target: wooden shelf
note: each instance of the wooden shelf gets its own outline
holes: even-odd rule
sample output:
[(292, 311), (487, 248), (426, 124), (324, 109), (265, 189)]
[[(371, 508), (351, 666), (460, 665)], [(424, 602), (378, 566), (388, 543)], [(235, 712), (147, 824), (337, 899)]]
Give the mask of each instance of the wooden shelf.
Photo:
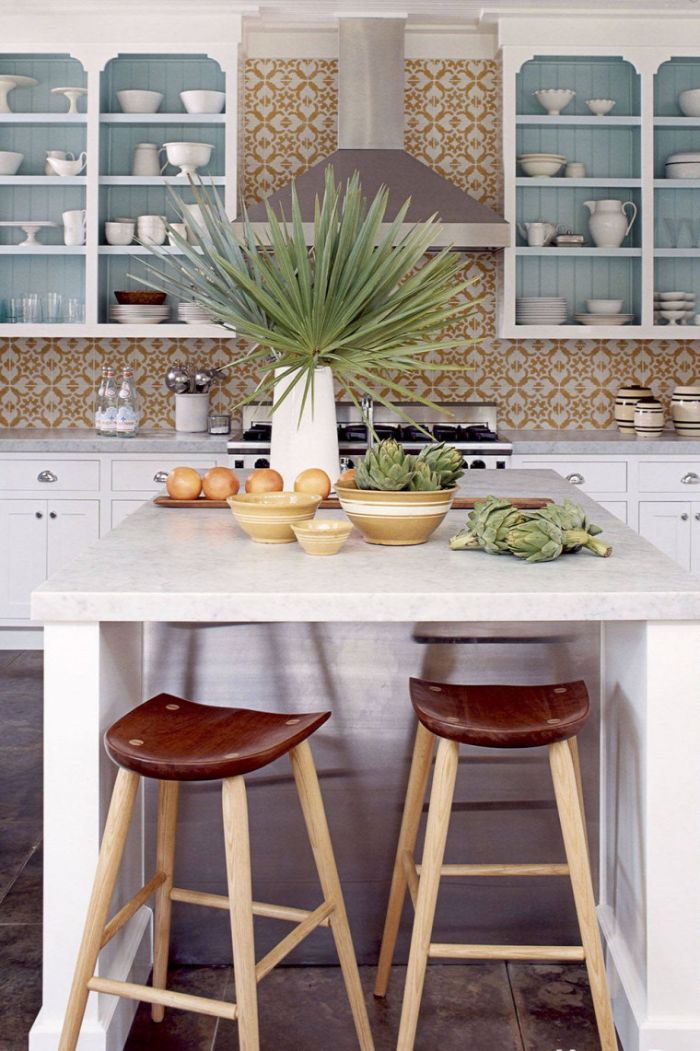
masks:
[[(116, 246), (110, 245), (99, 245), (98, 252), (100, 255), (129, 256), (152, 256), (153, 254), (150, 249), (141, 245)], [(168, 254), (176, 255), (183, 254), (176, 247), (166, 244), (157, 246), (158, 250)]]
[(696, 128), (700, 127), (700, 117), (671, 116), (673, 117), (655, 117), (653, 123), (655, 127), (684, 128)]
[(62, 113), (27, 113), (13, 112), (0, 114), (0, 124), (38, 124), (53, 125), (66, 124), (70, 125), (83, 124), (87, 123), (87, 115), (83, 113), (74, 114)]
[(700, 248), (655, 248), (653, 252), (654, 256), (658, 258), (675, 258), (679, 259), (686, 258), (700, 258)]
[(655, 178), (653, 182), (654, 189), (695, 189), (700, 188), (700, 178), (694, 179), (681, 179)]
[(517, 176), (515, 180), (516, 186), (544, 187), (591, 188), (639, 188), (642, 184), (641, 178), (632, 177), (628, 178), (602, 178), (590, 177), (582, 178)]
[(517, 256), (531, 256), (542, 257), (553, 256), (582, 257), (598, 257), (602, 258), (611, 257), (640, 257), (642, 253), (641, 248), (631, 247), (609, 248), (602, 248), (594, 246), (570, 247), (547, 246), (541, 247), (519, 246), (514, 249)]
[(208, 125), (225, 124), (227, 115), (225, 113), (211, 114), (165, 113), (104, 113), (100, 115), (100, 122), (104, 124), (151, 125), (177, 124)]
[(557, 117), (552, 117), (545, 114), (518, 115), (515, 122), (519, 126), (573, 126), (614, 127), (637, 126), (641, 125), (641, 117), (632, 115), (626, 116), (618, 116), (574, 115), (568, 116), (564, 114)]
[(7, 255), (16, 256), (21, 253), (22, 256), (37, 255), (86, 255), (86, 250), (85, 246), (70, 246), (59, 244), (49, 244), (23, 245), (19, 243), (12, 245), (0, 245), (0, 255)]
[[(141, 177), (126, 175), (122, 176), (100, 176), (98, 181), (101, 186), (150, 186), (154, 187), (170, 185), (188, 187), (189, 182), (186, 176), (161, 176)], [(209, 176), (203, 175), (204, 188), (208, 185), (225, 186), (227, 179), (223, 176)]]
[(197, 339), (201, 338), (234, 339), (235, 334), (221, 327), (203, 324), (189, 325), (182, 323), (165, 323), (157, 325), (136, 325), (112, 323), (88, 323), (82, 324), (48, 323), (25, 324), (0, 323), (0, 337), (33, 338), (41, 336), (54, 338), (73, 337), (116, 338), (143, 337), (147, 335), (157, 338), (170, 338)]
[(81, 186), (86, 185), (87, 179), (85, 175), (71, 176), (22, 175), (17, 174), (12, 176), (0, 175), (0, 186), (43, 186), (47, 187), (72, 186)]

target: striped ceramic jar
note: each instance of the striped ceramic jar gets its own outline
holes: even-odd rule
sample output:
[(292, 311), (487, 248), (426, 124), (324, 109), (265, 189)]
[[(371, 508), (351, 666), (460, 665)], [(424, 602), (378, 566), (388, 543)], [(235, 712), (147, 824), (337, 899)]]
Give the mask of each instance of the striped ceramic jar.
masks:
[(637, 436), (649, 438), (657, 437), (663, 433), (665, 419), (663, 407), (654, 397), (638, 400), (634, 412), (634, 430)]
[(700, 386), (677, 386), (674, 391), (671, 401), (671, 411), (675, 432), (684, 437), (700, 438)]
[(614, 415), (615, 421), (620, 432), (631, 434), (635, 432), (634, 415), (636, 403), (641, 399), (652, 397), (652, 392), (650, 388), (630, 383), (618, 390), (615, 400)]

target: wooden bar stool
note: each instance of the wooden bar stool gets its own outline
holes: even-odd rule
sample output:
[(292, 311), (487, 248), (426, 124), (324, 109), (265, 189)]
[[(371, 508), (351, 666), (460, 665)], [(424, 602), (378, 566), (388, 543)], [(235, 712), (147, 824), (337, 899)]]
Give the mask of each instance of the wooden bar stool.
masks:
[[(129, 712), (108, 730), (104, 740), (109, 755), (119, 767), (100, 850), (98, 865), (58, 1051), (75, 1051), (90, 990), (152, 1003), (153, 1021), (162, 1021), (166, 1005), (238, 1021), (240, 1051), (259, 1051), (257, 983), (318, 926), (331, 927), (361, 1050), (373, 1051), (373, 1042), (319, 785), (308, 739), (330, 716), (330, 712), (288, 715), (248, 710), (205, 706), (162, 693)], [(324, 899), (313, 911), (252, 901), (250, 849), (245, 774), (266, 766), (288, 752)], [(223, 909), (230, 913), (236, 994), (235, 1004), (166, 990), (171, 912), (173, 900)], [(229, 896), (217, 895), (173, 887), (173, 874), (179, 782), (222, 779), (223, 816)], [(107, 922), (108, 913), (141, 776), (160, 780), (156, 872), (145, 886)], [(141, 985), (95, 976), (99, 951), (154, 893), (155, 899), (153, 986)], [(254, 952), (253, 919), (255, 915), (293, 922), (294, 928), (256, 964)]]
[[(618, 1051), (591, 880), (576, 736), (588, 717), (590, 705), (585, 685), (582, 681), (540, 686), (453, 685), (410, 679), (410, 694), (418, 725), (376, 978), (375, 996), (385, 996), (407, 888), (415, 909), (397, 1051), (413, 1050), (428, 958), (489, 959), (586, 960), (602, 1051)], [(443, 860), (457, 773), (460, 743), (495, 748), (525, 748), (548, 745), (550, 767), (568, 864), (443, 864)], [(581, 935), (582, 946), (537, 946), (438, 944), (430, 941), (441, 876), (570, 876)], [(439, 742), (430, 796), (422, 865), (415, 865), (414, 851), (436, 738)]]

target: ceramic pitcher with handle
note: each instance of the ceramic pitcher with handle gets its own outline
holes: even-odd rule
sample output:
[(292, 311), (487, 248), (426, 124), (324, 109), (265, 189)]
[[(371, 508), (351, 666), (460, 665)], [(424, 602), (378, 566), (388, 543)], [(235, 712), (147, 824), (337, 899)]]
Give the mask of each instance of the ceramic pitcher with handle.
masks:
[[(614, 199), (599, 200), (582, 202), (590, 211), (589, 226), (592, 239), (595, 245), (599, 247), (621, 247), (624, 238), (628, 235), (637, 216), (637, 207), (633, 202)], [(632, 217), (628, 218), (625, 208), (632, 208)]]

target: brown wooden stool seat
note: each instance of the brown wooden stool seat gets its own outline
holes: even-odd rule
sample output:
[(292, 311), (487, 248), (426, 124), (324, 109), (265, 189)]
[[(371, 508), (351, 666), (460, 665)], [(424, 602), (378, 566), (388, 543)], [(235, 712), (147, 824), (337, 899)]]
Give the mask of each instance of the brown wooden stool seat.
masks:
[[(119, 767), (102, 840), (93, 888), (60, 1039), (57, 1051), (76, 1051), (89, 991), (151, 1003), (153, 1022), (162, 1022), (165, 1007), (198, 1012), (237, 1022), (239, 1051), (259, 1051), (257, 984), (316, 928), (328, 927), (334, 939), (360, 1051), (375, 1051), (318, 779), (308, 738), (328, 719), (331, 713), (287, 714), (206, 706), (160, 693), (118, 720), (105, 734), (106, 751)], [(288, 753), (296, 788), (322, 891), (322, 902), (312, 909), (253, 901), (247, 792), (243, 774), (266, 766)], [(224, 910), (230, 918), (236, 1001), (224, 1001), (172, 991), (166, 987), (172, 902)], [(228, 896), (174, 886), (173, 876), (180, 781), (221, 780)], [(141, 777), (159, 779), (158, 823), (155, 874), (107, 921)], [(152, 984), (144, 985), (95, 974), (100, 951), (155, 894)], [(291, 930), (256, 962), (253, 923), (255, 915), (292, 924)]]
[(573, 737), (581, 730), (589, 715), (590, 704), (586, 686), (582, 681), (543, 685), (467, 685), (436, 683), (411, 677), (409, 686), (411, 700), (418, 719), (432, 734), (462, 743), (491, 748), (525, 748), (547, 745)]
[(108, 753), (116, 764), (144, 776), (163, 780), (192, 781), (223, 779), (248, 773), (264, 766), (279, 758), (313, 734), (330, 716), (330, 712), (291, 715), (237, 708), (207, 706), (166, 694), (160, 694), (143, 703), (116, 722), (105, 734), (105, 745)]
[[(517, 959), (586, 961), (602, 1051), (618, 1051), (592, 886), (576, 735), (590, 713), (586, 685), (581, 681), (535, 686), (458, 685), (410, 679), (410, 693), (418, 724), (391, 884), (375, 986), (375, 996), (386, 995), (405, 898), (408, 890), (415, 910), (397, 1046), (397, 1051), (413, 1051), (426, 968), (429, 958), (497, 960)], [(459, 745), (463, 743), (491, 748), (527, 748), (546, 744), (567, 862), (563, 863), (443, 863), (459, 762)], [(432, 942), (432, 933), (440, 882), (443, 877), (553, 877), (568, 876), (571, 882), (581, 936), (580, 945), (493, 945)], [(430, 797), (422, 861), (417, 865), (414, 852), (436, 744), (437, 748)]]

